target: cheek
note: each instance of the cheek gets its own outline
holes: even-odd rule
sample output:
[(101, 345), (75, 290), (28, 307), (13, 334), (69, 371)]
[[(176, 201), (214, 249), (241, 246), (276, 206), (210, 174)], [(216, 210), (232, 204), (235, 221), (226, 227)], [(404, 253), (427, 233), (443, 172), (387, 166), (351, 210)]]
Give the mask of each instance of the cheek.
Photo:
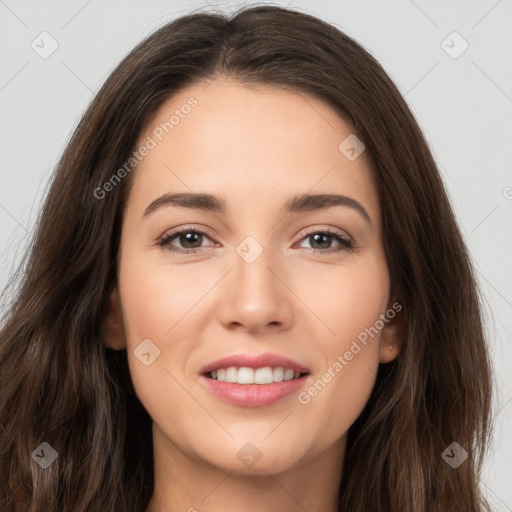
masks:
[[(205, 296), (219, 280), (219, 275), (208, 265), (197, 266), (160, 263), (155, 264), (155, 256), (148, 257), (137, 253), (137, 248), (125, 250), (126, 256), (121, 259), (119, 275), (123, 318), (127, 334), (128, 359), (132, 381), (138, 397), (150, 415), (163, 421), (170, 410), (191, 410), (191, 398), (183, 389), (187, 363), (198, 348), (197, 346), (212, 319), (212, 312)], [(144, 340), (151, 340), (159, 350), (159, 354), (149, 366), (145, 366), (134, 353)]]
[[(174, 372), (172, 361), (183, 361), (189, 348), (187, 341), (191, 336), (183, 331), (191, 324), (190, 316), (194, 311), (193, 307), (204, 293), (204, 286), (197, 285), (196, 279), (191, 280), (189, 275), (181, 269), (171, 272), (163, 266), (148, 262), (144, 256), (138, 257), (136, 250), (128, 251), (122, 259), (119, 275), (123, 317), (127, 338), (127, 350), (131, 377), (138, 397), (152, 416), (160, 410), (163, 404), (180, 396), (179, 387), (172, 376)], [(149, 353), (149, 358), (141, 355)]]
[[(385, 276), (364, 274), (349, 276), (343, 280), (343, 291), (338, 294), (338, 299), (332, 302), (336, 305), (336, 312), (332, 310), (333, 326), (337, 338), (343, 341), (344, 345), (356, 339), (364, 343), (365, 338), (368, 334), (369, 329), (373, 327), (385, 311), (389, 296), (389, 290)], [(371, 339), (378, 338), (371, 329), (373, 335)]]
[[(317, 317), (323, 320), (324, 328), (318, 331), (325, 333), (317, 338), (322, 344), (324, 354), (328, 354), (331, 359), (333, 353), (342, 353), (349, 349), (352, 341), (358, 339), (362, 342), (378, 339), (378, 335), (369, 336), (368, 330), (376, 324), (381, 314), (385, 313), (389, 298), (389, 274), (384, 259), (370, 254), (367, 258), (363, 259), (352, 266), (338, 267), (315, 275), (315, 287), (311, 287), (311, 282), (302, 285), (309, 298), (308, 303)], [(374, 347), (379, 344), (373, 343)]]
[[(329, 426), (325, 429), (326, 443), (334, 440), (342, 432), (346, 432), (362, 411), (368, 400), (374, 386), (379, 364), (381, 326), (380, 315), (385, 313), (389, 297), (389, 275), (383, 261), (375, 259), (358, 268), (346, 269), (316, 281), (317, 285), (322, 285), (328, 300), (316, 300), (318, 315), (330, 329), (322, 328), (322, 335), (317, 336), (315, 342), (315, 350), (321, 354), (322, 364), (307, 387), (298, 398), (299, 402), (313, 418), (329, 418)], [(314, 297), (321, 297), (317, 290)]]
[(215, 283), (215, 279), (208, 267), (199, 272), (193, 268), (188, 269), (186, 265), (176, 265), (172, 268), (164, 263), (155, 264), (155, 258), (151, 261), (147, 258), (142, 257), (138, 259), (134, 256), (128, 256), (123, 262), (120, 271), (120, 280), (122, 284), (122, 300), (124, 320), (132, 342), (136, 343), (136, 336), (147, 338), (154, 337), (156, 343), (162, 343), (164, 339), (174, 338), (176, 332), (181, 332), (190, 321), (182, 322), (185, 317), (188, 321), (194, 314), (195, 307), (209, 288)]

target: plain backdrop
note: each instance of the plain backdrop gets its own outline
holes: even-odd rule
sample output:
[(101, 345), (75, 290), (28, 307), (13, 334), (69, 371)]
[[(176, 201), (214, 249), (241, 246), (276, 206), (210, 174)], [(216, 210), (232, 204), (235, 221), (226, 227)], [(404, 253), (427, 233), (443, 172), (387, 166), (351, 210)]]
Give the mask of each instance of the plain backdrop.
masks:
[[(485, 484), (488, 496), (496, 511), (512, 511), (512, 339), (512, 0), (450, 1), (403, 0), (389, 1), (286, 1), (273, 2), (318, 16), (333, 24), (354, 38), (379, 60), (405, 97), (426, 136), (441, 171), (462, 231), (471, 253), (481, 286), (499, 393), (495, 405), (496, 423), (493, 449), (485, 468)], [(166, 22), (191, 10), (209, 6), (229, 11), (243, 4), (234, 2), (176, 1), (80, 0), (54, 1), (0, 0), (0, 42), (2, 51), (0, 69), (1, 148), (0, 175), (0, 288), (4, 286), (23, 256), (42, 202), (50, 174), (82, 113), (112, 69), (141, 39)]]

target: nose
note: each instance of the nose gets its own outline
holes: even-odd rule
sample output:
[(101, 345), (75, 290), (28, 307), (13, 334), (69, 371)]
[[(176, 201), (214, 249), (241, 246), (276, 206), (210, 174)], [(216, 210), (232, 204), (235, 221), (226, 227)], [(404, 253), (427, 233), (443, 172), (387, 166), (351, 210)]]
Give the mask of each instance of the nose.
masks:
[(291, 326), (293, 309), (291, 302), (294, 296), (286, 284), (287, 279), (285, 273), (277, 259), (273, 257), (271, 250), (264, 249), (254, 262), (249, 263), (237, 254), (234, 255), (234, 267), (223, 282), (222, 296), (219, 307), (219, 319), (226, 328), (243, 330), (247, 332), (258, 333), (287, 329)]

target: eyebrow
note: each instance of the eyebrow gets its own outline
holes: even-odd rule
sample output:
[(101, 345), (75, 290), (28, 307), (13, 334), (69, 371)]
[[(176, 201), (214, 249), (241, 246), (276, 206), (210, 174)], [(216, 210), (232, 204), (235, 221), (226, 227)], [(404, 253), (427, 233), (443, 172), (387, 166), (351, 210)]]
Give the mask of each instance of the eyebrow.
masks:
[[(325, 209), (337, 206), (349, 207), (359, 212), (368, 223), (372, 225), (371, 219), (366, 209), (356, 200), (347, 196), (336, 194), (303, 194), (289, 199), (282, 208), (282, 214), (293, 213), (297, 213)], [(210, 194), (198, 193), (177, 193), (175, 194), (165, 194), (152, 201), (146, 209), (143, 215), (143, 219), (158, 209), (170, 206), (194, 209), (222, 214), (226, 213), (226, 201), (220, 198)]]

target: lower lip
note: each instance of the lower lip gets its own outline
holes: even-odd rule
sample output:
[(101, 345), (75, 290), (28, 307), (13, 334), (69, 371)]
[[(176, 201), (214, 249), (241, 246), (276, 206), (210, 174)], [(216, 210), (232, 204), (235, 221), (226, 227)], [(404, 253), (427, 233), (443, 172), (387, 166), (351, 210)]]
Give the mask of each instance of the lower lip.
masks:
[(298, 391), (304, 384), (306, 379), (309, 375), (308, 374), (296, 379), (268, 384), (242, 384), (225, 382), (219, 381), (209, 378), (204, 375), (200, 375), (200, 381), (212, 392), (221, 399), (227, 402), (238, 406), (251, 407), (261, 407), (270, 405), (291, 394)]

